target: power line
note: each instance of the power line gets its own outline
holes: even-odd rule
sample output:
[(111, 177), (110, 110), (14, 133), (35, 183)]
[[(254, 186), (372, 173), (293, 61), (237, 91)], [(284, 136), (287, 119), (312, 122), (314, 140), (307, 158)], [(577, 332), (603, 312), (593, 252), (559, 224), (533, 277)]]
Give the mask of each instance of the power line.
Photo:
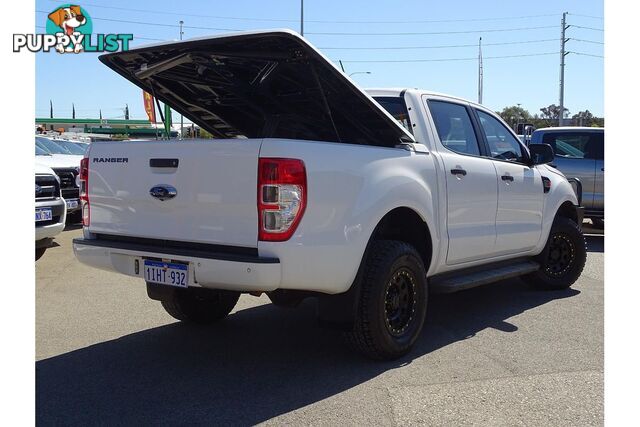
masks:
[[(147, 37), (137, 36), (137, 34), (134, 38), (134, 40), (141, 40), (160, 41), (168, 41), (165, 39), (153, 38)], [(35, 28), (40, 29), (47, 29), (45, 28), (47, 27), (43, 26), (36, 25)]]
[(572, 41), (574, 41), (588, 43), (603, 45), (604, 45), (604, 42), (595, 41), (589, 40), (585, 40), (581, 39), (571, 38)]
[(569, 13), (569, 15), (574, 16), (589, 18), (601, 20), (605, 19), (604, 18), (599, 16), (586, 15), (582, 14)]
[[(459, 61), (467, 61), (471, 60), (475, 61), (479, 58), (475, 57), (466, 57), (462, 58), (450, 58), (428, 59), (395, 60), (342, 60), (342, 62), (347, 63), (403, 63), (426, 62), (436, 62)], [(483, 60), (488, 59), (495, 59), (512, 58), (527, 57), (551, 55), (557, 55), (559, 52), (546, 52), (544, 53), (523, 54), (517, 55), (493, 56), (483, 56)]]
[[(337, 24), (395, 24), (418, 23), (437, 23), (460, 22), (476, 22), (506, 20), (525, 19), (556, 16), (556, 14), (539, 14), (535, 15), (518, 16), (502, 17), (479, 18), (457, 19), (412, 20), (382, 21), (356, 20), (309, 20), (305, 19), (305, 22), (310, 23)], [(101, 4), (83, 3), (83, 5), (93, 7), (107, 9), (148, 13), (174, 16), (223, 19), (245, 21), (274, 22), (286, 22), (299, 23), (298, 19), (268, 18), (259, 18), (241, 17), (187, 13), (183, 11), (163, 11), (148, 9), (141, 9), (113, 6), (106, 6)], [(58, 0), (50, 0), (50, 1), (58, 3)]]
[[(461, 34), (484, 33), (533, 30), (540, 29), (555, 28), (555, 26), (539, 26), (535, 27), (525, 27), (498, 29), (472, 30), (456, 31), (420, 32), (373, 33), (361, 32), (309, 32), (306, 34), (323, 35), (359, 36), (392, 36), (415, 35)], [(112, 22), (127, 23), (139, 25), (145, 25), (175, 28), (179, 28), (179, 25), (175, 24), (141, 21), (135, 21), (96, 17), (92, 17), (93, 20), (98, 20)], [(222, 31), (244, 31), (240, 29), (223, 28), (200, 26), (190, 26), (184, 25), (183, 28)], [(49, 13), (45, 11), (37, 10), (38, 13)]]
[[(477, 44), (461, 44), (459, 45), (443, 45), (421, 46), (404, 46), (382, 47), (319, 47), (320, 50), (401, 50), (424, 49), (454, 48), (471, 47), (477, 47)], [(513, 45), (520, 44), (526, 44), (548, 42), (557, 42), (557, 39), (543, 39), (539, 40), (516, 41), (510, 42), (488, 43), (482, 44), (486, 46)]]
[(571, 27), (577, 28), (590, 30), (603, 32), (604, 30), (605, 29), (599, 28), (589, 27), (585, 26), (581, 26), (572, 24)]
[(417, 35), (427, 35), (450, 34), (465, 34), (480, 33), (503, 32), (518, 31), (542, 29), (554, 28), (557, 26), (539, 26), (535, 27), (521, 27), (517, 28), (495, 29), (475, 30), (453, 31), (422, 32), (392, 32), (388, 33), (358, 32), (308, 32), (308, 34), (321, 35), (330, 35), (353, 36), (394, 36)]
[(604, 56), (600, 55), (591, 54), (578, 52), (572, 51), (566, 53), (569, 53), (584, 56), (595, 57), (600, 58), (604, 58)]

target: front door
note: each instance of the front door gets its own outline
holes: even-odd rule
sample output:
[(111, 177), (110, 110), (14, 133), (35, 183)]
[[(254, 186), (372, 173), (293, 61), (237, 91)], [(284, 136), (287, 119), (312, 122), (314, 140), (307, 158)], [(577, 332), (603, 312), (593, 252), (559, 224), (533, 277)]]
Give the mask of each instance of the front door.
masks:
[(542, 177), (538, 170), (527, 165), (527, 157), (523, 147), (515, 136), (497, 119), (484, 111), (476, 110), (488, 150), (497, 174), (498, 188), (498, 205), (496, 217), (496, 254), (501, 255), (531, 250), (537, 245), (542, 233), (543, 191)]
[(470, 111), (466, 105), (445, 101), (429, 100), (428, 105), (439, 139), (438, 151), (445, 167), (446, 183), (448, 250), (446, 259), (448, 264), (457, 264), (491, 257), (494, 253), (496, 236), (495, 223), (498, 193), (496, 173), (492, 161), (481, 156), (479, 141), (471, 121)]
[(553, 166), (557, 167), (567, 178), (578, 178), (582, 185), (582, 205), (585, 209), (592, 210), (597, 202), (596, 176), (598, 172), (596, 155), (598, 143), (595, 132), (575, 130), (577, 131), (567, 131), (545, 132), (542, 137), (542, 143), (549, 144), (554, 149), (555, 155)]

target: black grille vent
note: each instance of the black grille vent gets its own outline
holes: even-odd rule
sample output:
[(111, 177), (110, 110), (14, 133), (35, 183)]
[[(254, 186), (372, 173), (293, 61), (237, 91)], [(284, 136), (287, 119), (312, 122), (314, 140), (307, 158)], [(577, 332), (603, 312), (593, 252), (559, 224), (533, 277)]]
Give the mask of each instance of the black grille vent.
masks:
[(60, 187), (56, 178), (52, 175), (36, 175), (35, 184), (36, 184), (35, 193), (35, 197), (37, 201), (44, 200), (48, 200), (55, 199), (60, 197)]
[(76, 185), (76, 178), (78, 171), (74, 168), (54, 168), (54, 172), (57, 174), (60, 179), (60, 183), (62, 195), (65, 199), (79, 199), (79, 189)]
[(54, 172), (57, 174), (60, 179), (60, 184), (62, 189), (71, 188), (78, 188), (76, 185), (76, 177), (78, 173), (76, 169), (70, 168), (54, 168)]

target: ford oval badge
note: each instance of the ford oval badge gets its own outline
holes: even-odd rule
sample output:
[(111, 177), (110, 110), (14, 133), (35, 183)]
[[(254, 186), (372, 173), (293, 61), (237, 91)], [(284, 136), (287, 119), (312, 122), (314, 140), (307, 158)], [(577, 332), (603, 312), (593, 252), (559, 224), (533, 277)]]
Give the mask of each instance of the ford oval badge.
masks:
[(151, 188), (149, 193), (153, 197), (162, 201), (174, 198), (177, 194), (177, 190), (172, 186), (162, 184), (164, 185), (157, 185)]

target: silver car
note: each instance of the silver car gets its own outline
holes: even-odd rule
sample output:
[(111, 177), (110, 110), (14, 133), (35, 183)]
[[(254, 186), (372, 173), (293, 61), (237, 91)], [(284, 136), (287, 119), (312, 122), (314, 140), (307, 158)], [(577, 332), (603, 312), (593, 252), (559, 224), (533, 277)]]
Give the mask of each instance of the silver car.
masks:
[(551, 145), (555, 153), (555, 159), (553, 165), (563, 172), (567, 178), (578, 178), (582, 185), (582, 204), (585, 209), (585, 218), (591, 218), (596, 225), (602, 225), (604, 216), (604, 128), (582, 127), (556, 127), (538, 129), (534, 131), (531, 137), (531, 143), (541, 143)]

